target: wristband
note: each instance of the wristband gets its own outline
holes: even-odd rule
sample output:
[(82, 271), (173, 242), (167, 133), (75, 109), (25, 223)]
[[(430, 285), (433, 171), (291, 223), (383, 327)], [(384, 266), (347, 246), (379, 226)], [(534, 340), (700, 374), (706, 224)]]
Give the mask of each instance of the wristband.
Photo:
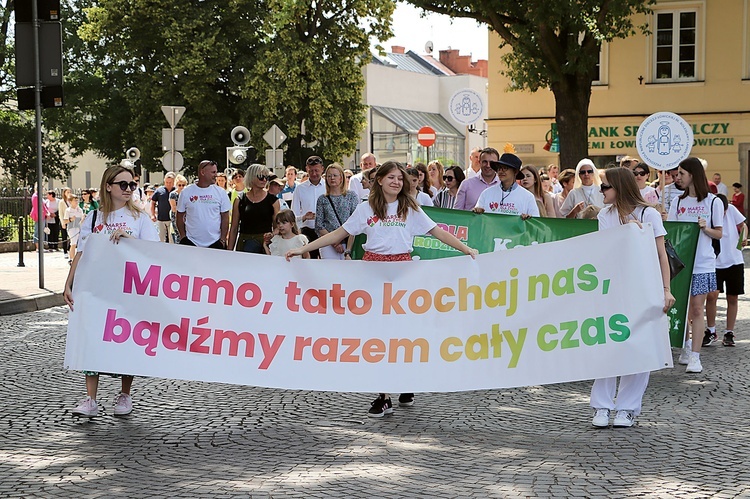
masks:
[(344, 251), (344, 255), (347, 256), (351, 256), (351, 251), (347, 249)]

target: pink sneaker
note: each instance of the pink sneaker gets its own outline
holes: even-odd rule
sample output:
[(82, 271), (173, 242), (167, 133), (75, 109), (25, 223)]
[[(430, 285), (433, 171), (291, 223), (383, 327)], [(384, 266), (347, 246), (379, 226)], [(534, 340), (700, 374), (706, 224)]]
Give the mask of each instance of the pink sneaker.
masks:
[(132, 397), (129, 395), (121, 392), (115, 397), (114, 404), (114, 416), (123, 416), (127, 415), (131, 413), (133, 408), (132, 403)]
[(90, 418), (94, 417), (98, 415), (98, 406), (95, 400), (91, 399), (88, 395), (79, 405), (72, 410), (72, 415), (82, 417), (86, 417)]

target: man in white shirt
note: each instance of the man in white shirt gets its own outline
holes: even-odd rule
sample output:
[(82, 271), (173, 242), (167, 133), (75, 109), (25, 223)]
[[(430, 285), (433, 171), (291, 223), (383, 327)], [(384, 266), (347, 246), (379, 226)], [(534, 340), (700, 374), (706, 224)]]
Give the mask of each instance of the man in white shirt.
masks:
[(202, 161), (198, 167), (198, 179), (196, 183), (189, 185), (182, 190), (178, 199), (176, 223), (180, 238), (180, 244), (194, 246), (222, 249), (226, 249), (227, 245), (225, 238), (228, 232), (229, 216), (231, 205), (226, 191), (216, 185), (216, 179), (218, 172), (216, 163), (212, 161)]
[(465, 169), (464, 173), (467, 180), (473, 177), (477, 176), (481, 174), (481, 167), (480, 156), (481, 148), (474, 148), (471, 152), (469, 157), (470, 161), (470, 165)]
[(490, 161), (491, 168), (496, 171), (500, 182), (482, 191), (473, 210), (476, 214), (486, 212), (510, 215), (519, 215), (524, 219), (531, 217), (540, 217), (539, 209), (534, 196), (531, 192), (519, 186), (516, 180), (520, 180), (524, 176), (519, 172), (523, 162), (516, 155), (509, 153), (504, 153), (498, 161)]
[(717, 173), (716, 172), (713, 176), (713, 181), (716, 185), (718, 194), (722, 194), (725, 196), (729, 197), (728, 190), (728, 186), (727, 188), (726, 184), (722, 183), (722, 179), (721, 174)]
[(348, 190), (353, 191), (357, 195), (358, 199), (363, 200), (368, 199), (369, 195), (369, 186), (365, 187), (363, 184), (363, 173), (366, 171), (376, 167), (377, 165), (376, 157), (371, 153), (364, 153), (360, 159), (360, 172), (350, 177)]
[[(295, 214), (298, 226), (301, 233), (307, 237), (310, 243), (319, 237), (315, 231), (315, 220), (317, 205), (317, 198), (326, 193), (325, 182), (322, 181), (323, 168), (323, 160), (318, 156), (310, 156), (306, 162), (306, 170), (308, 174), (308, 179), (298, 185), (294, 191), (292, 201), (292, 210)], [(310, 258), (319, 258), (319, 253), (317, 250), (310, 252)]]

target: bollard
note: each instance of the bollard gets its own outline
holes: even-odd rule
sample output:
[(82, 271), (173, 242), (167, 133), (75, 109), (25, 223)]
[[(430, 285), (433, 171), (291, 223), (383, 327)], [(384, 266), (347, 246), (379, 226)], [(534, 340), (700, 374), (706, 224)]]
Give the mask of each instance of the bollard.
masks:
[(23, 217), (18, 217), (18, 246), (19, 260), (17, 266), (20, 267), (25, 267), (24, 260), (24, 221)]

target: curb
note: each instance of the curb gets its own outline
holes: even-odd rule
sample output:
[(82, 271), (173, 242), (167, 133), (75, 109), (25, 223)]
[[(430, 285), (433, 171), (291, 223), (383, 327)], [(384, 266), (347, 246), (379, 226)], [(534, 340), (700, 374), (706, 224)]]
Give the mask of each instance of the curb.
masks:
[(0, 302), (0, 316), (12, 315), (37, 311), (58, 306), (65, 305), (65, 302), (62, 293), (46, 293), (38, 295), (22, 298), (13, 299)]

